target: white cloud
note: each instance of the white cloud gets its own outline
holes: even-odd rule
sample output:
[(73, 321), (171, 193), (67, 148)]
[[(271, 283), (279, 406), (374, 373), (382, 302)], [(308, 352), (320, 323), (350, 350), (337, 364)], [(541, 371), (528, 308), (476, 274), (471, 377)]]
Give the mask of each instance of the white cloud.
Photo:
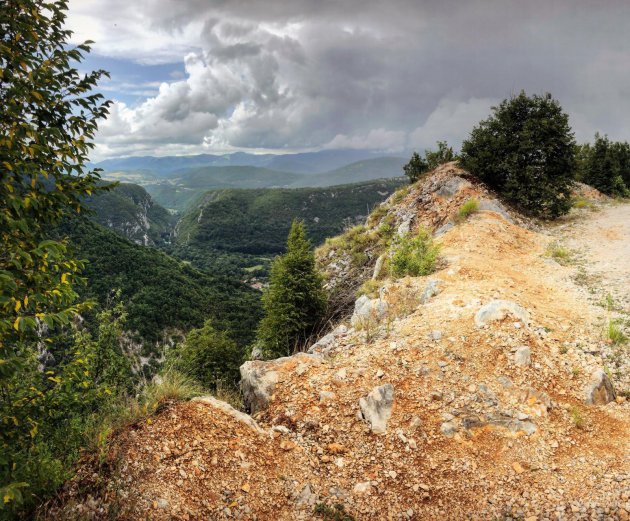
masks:
[(569, 113), (581, 140), (600, 130), (619, 140), (629, 138), (630, 86), (626, 30), (630, 15), (630, 3), (611, 0), (605, 10), (587, 0), (560, 0), (551, 6), (544, 0), (494, 2), (471, 0), (463, 4), (454, 0), (345, 0), (265, 0), (136, 0), (71, 0), (69, 25), (76, 31), (75, 40), (96, 39), (95, 53), (141, 64), (185, 62), (185, 73), (178, 72), (158, 86), (140, 80), (126, 85), (115, 79), (104, 87), (147, 98), (136, 106), (117, 102), (98, 136), (98, 154), (175, 153), (241, 149), (295, 150), (334, 147), (394, 150), (404, 147), (429, 148), (442, 138), (457, 147), (476, 123), (487, 116), (491, 105), (523, 88), (531, 93), (552, 92)]
[(409, 137), (409, 147), (421, 149), (434, 147), (435, 142), (445, 140), (452, 146), (458, 148), (474, 126), (481, 120), (486, 118), (490, 114), (492, 105), (496, 104), (497, 100), (472, 98), (466, 101), (460, 101), (448, 98), (443, 98), (433, 112), (429, 115), (424, 124), (412, 131)]

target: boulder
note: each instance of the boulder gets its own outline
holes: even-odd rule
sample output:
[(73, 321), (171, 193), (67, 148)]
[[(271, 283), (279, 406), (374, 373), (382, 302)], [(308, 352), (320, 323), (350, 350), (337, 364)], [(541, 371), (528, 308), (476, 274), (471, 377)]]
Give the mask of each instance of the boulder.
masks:
[(478, 327), (481, 327), (491, 322), (504, 320), (509, 314), (526, 325), (529, 325), (529, 314), (525, 309), (515, 302), (508, 300), (494, 300), (482, 306), (475, 316), (475, 322)]
[(434, 279), (428, 282), (420, 298), (420, 304), (426, 304), (432, 296), (436, 296), (439, 292), (439, 281)]
[(331, 332), (324, 336), (308, 348), (307, 353), (311, 354), (316, 353), (326, 353), (330, 348), (334, 346), (335, 340), (340, 336), (344, 335), (348, 332), (348, 328), (345, 325), (341, 324)]
[(385, 316), (388, 306), (387, 302), (381, 298), (371, 299), (365, 295), (363, 295), (356, 300), (354, 312), (351, 318), (351, 325), (354, 327), (362, 327), (371, 321), (378, 322)]
[(432, 234), (436, 237), (438, 237), (444, 234), (453, 228), (454, 228), (455, 224), (451, 221), (447, 221), (447, 222), (443, 224), (435, 230), (434, 234)]
[(194, 397), (192, 401), (199, 401), (210, 405), (215, 408), (220, 410), (231, 416), (236, 420), (246, 425), (258, 433), (264, 433), (263, 429), (258, 426), (258, 425), (252, 417), (242, 412), (235, 409), (227, 403), (217, 399), (211, 396)]
[(240, 368), (241, 379), (240, 384), (244, 403), (248, 411), (252, 414), (265, 409), (268, 405), (282, 370), (292, 370), (301, 365), (307, 366), (313, 363), (321, 363), (321, 358), (317, 356), (304, 353), (299, 353), (293, 356), (280, 358), (268, 361), (247, 361)]
[(449, 198), (453, 196), (462, 189), (472, 186), (470, 182), (462, 178), (457, 176), (453, 176), (445, 180), (443, 184), (437, 189), (437, 195), (442, 197)]
[(608, 376), (603, 369), (598, 369), (593, 374), (590, 381), (585, 390), (585, 400), (588, 405), (604, 405), (615, 400), (616, 394), (612, 383)]
[(531, 365), (531, 352), (529, 346), (520, 346), (516, 351), (514, 355), (514, 363), (519, 366), (523, 366), (523, 367)]
[(394, 387), (390, 384), (386, 384), (374, 388), (366, 397), (360, 398), (359, 402), (362, 418), (367, 421), (370, 425), (372, 432), (376, 434), (385, 434), (388, 420), (391, 416), (394, 398)]

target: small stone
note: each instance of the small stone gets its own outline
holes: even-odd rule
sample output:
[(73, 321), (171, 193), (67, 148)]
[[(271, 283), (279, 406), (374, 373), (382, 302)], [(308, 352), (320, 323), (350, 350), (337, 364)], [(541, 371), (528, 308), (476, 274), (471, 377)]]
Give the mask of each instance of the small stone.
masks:
[(365, 494), (369, 494), (371, 487), (371, 483), (369, 482), (362, 482), (356, 484), (353, 489), (353, 493), (356, 494), (360, 495)]
[(429, 339), (433, 341), (437, 341), (441, 340), (442, 336), (442, 332), (438, 330), (434, 330), (429, 333)]
[(168, 508), (169, 504), (168, 501), (162, 498), (158, 498), (156, 502), (158, 508), (163, 510)]
[(320, 402), (328, 402), (333, 400), (337, 397), (336, 396), (334, 392), (326, 391), (320, 391), (320, 397), (319, 395)]
[(512, 462), (512, 467), (517, 474), (522, 474), (525, 470), (522, 465), (518, 462), (514, 462), (513, 464)]
[(378, 378), (382, 378), (385, 374), (384, 371), (383, 371), (380, 369), (379, 369), (376, 374), (377, 379)]
[(516, 351), (514, 357), (514, 361), (516, 365), (523, 367), (531, 365), (531, 352), (529, 346), (520, 346)]
[(442, 422), (440, 429), (443, 435), (444, 435), (448, 437), (452, 437), (457, 431), (457, 427), (454, 423), (450, 422), (444, 422), (443, 424)]

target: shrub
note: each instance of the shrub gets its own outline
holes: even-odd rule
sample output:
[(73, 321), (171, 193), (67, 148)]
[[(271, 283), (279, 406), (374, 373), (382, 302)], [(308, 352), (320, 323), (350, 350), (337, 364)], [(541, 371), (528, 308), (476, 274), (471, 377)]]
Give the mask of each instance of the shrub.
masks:
[(580, 410), (577, 406), (572, 406), (569, 411), (570, 416), (572, 421), (576, 428), (581, 429), (585, 426), (585, 421), (583, 416)]
[(214, 391), (221, 381), (229, 385), (235, 386), (240, 378), (239, 368), (244, 358), (244, 349), (239, 347), (227, 334), (214, 328), (211, 321), (206, 321), (203, 327), (189, 332), (184, 343), (177, 346), (167, 353), (167, 366), (183, 374), (193, 378), (206, 388)]
[(562, 265), (566, 265), (570, 263), (572, 259), (572, 256), (570, 250), (556, 242), (554, 242), (548, 246), (546, 251), (546, 255), (552, 258), (557, 262)]
[(553, 218), (568, 212), (571, 205), (571, 190), (574, 178), (575, 160), (575, 143), (568, 121), (568, 117), (550, 94), (529, 96), (522, 92), (516, 96), (493, 108), (493, 114), (474, 128), (468, 140), (463, 142), (460, 162), (462, 166), (500, 193), (504, 198), (525, 212), (538, 217)]
[(628, 339), (624, 333), (618, 321), (610, 319), (607, 326), (606, 335), (610, 342), (614, 345), (618, 345), (626, 343)]
[(479, 201), (475, 198), (471, 198), (464, 203), (458, 210), (458, 218), (462, 220), (466, 219), (469, 216), (475, 213), (479, 210)]
[(408, 275), (413, 276), (422, 276), (434, 272), (439, 252), (438, 246), (434, 244), (430, 233), (424, 229), (420, 229), (414, 237), (410, 232), (400, 239), (395, 245), (390, 263), (390, 268), (392, 275), (399, 277)]
[(321, 517), (325, 521), (354, 521), (354, 517), (345, 511), (345, 507), (341, 504), (335, 504), (334, 506), (330, 506), (324, 503), (319, 503), (315, 506), (314, 513), (317, 517)]

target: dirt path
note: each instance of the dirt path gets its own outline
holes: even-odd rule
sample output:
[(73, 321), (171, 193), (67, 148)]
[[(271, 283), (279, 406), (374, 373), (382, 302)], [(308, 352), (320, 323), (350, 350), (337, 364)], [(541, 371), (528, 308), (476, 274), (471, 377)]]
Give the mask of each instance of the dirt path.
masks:
[(597, 277), (599, 286), (606, 292), (614, 296), (615, 300), (624, 308), (626, 312), (630, 312), (630, 203), (617, 204), (613, 203), (601, 206), (597, 211), (591, 212), (585, 211), (583, 215), (571, 221), (557, 230), (562, 241), (567, 247), (579, 253), (585, 262), (584, 267), (589, 275)]

